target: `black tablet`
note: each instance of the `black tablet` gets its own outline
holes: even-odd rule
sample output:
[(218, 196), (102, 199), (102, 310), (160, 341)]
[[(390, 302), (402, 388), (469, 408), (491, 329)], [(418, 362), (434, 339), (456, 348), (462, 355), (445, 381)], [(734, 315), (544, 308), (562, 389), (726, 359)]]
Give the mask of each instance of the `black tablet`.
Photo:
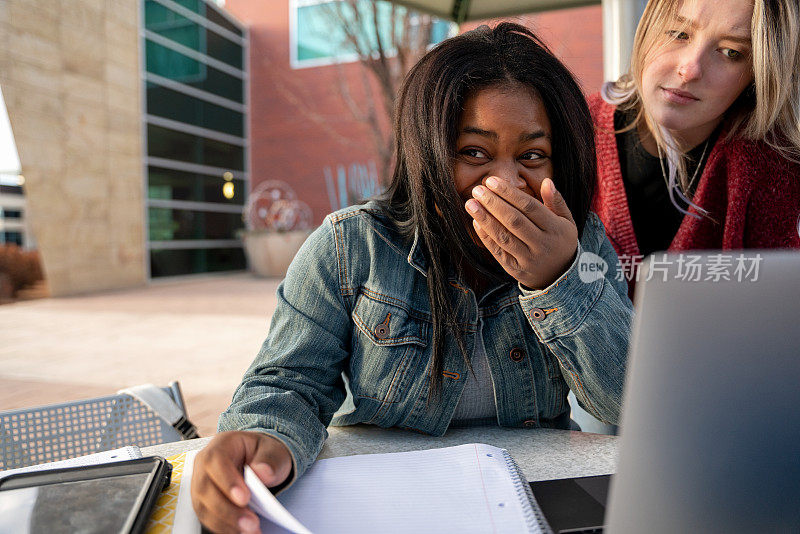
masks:
[(170, 484), (171, 465), (160, 457), (148, 457), (114, 463), (16, 474), (0, 480), (0, 532), (12, 532), (21, 534), (126, 533), (142, 533), (159, 494)]
[(531, 489), (548, 523), (556, 534), (591, 533), (597, 533), (602, 532), (611, 475), (595, 476), (530, 482)]

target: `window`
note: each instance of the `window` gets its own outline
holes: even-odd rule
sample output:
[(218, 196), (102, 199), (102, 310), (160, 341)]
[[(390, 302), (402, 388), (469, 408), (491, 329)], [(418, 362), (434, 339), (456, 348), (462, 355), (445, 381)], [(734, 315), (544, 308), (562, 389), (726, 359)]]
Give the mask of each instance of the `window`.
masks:
[(244, 137), (244, 114), (239, 112), (163, 87), (154, 83), (147, 83), (147, 113), (180, 122), (218, 131), (239, 137)]
[(161, 158), (235, 170), (244, 170), (244, 151), (243, 147), (182, 132), (150, 124), (147, 128), (148, 146), (148, 155)]
[(243, 31), (216, 10), (217, 8), (203, 0), (172, 0), (176, 3), (202, 16), (239, 36), (243, 35)]
[(247, 151), (246, 65), (244, 56), (245, 32), (208, 0), (141, 0), (145, 26), (142, 38), (145, 56), (145, 67), (142, 83), (145, 94), (147, 169), (147, 219), (151, 277), (172, 276), (246, 268), (246, 262), (237, 233), (243, 228), (242, 211), (248, 186)]
[(240, 206), (244, 204), (244, 193), (246, 184), (242, 179), (230, 179), (233, 184), (233, 196), (229, 199), (223, 195), (223, 186), (227, 182), (223, 176), (214, 176), (149, 166), (148, 171), (148, 195), (150, 199), (187, 201), (228, 204)]
[(231, 270), (242, 270), (246, 268), (246, 261), (243, 250), (239, 248), (195, 248), (191, 249), (153, 249), (150, 253), (151, 277), (174, 276)]
[(12, 195), (23, 195), (23, 191), (22, 187), (18, 185), (0, 184), (0, 193)]
[(8, 243), (15, 244), (19, 246), (23, 246), (23, 238), (22, 233), (14, 231), (5, 231), (0, 233), (0, 243)]
[(147, 71), (163, 77), (225, 98), (240, 103), (244, 101), (244, 84), (242, 79), (223, 72), (206, 64), (157, 43), (147, 40), (145, 49), (147, 66)]
[(243, 69), (243, 57), (241, 45), (201, 25), (153, 0), (147, 0), (145, 4), (145, 25), (146, 29), (182, 45), (224, 62), (238, 69)]
[(6, 219), (22, 219), (22, 211), (15, 209), (0, 209), (0, 216)]
[(151, 208), (149, 210), (149, 238), (151, 242), (177, 240), (225, 240), (235, 238), (236, 231), (243, 228), (243, 223), (241, 213), (226, 213), (210, 211), (196, 211), (183, 209)]
[[(290, 7), (291, 63), (294, 68), (314, 67), (358, 60), (353, 46), (347, 43), (344, 30), (335, 22), (336, 17), (333, 13), (341, 12), (347, 19), (354, 19), (352, 7), (342, 1), (326, 2), (318, 0), (292, 0)], [(360, 14), (360, 27), (364, 29), (360, 33), (366, 41), (361, 43), (371, 50), (377, 50), (377, 42), (372, 29), (375, 25), (371, 0), (358, 0), (356, 7)], [(391, 50), (391, 21), (392, 3), (377, 1), (377, 22), (380, 29), (381, 43), (384, 49)], [(435, 44), (456, 33), (458, 27), (453, 23), (435, 18), (431, 28), (431, 34), (428, 40), (429, 44)], [(395, 6), (396, 11), (394, 32), (396, 36), (402, 32), (403, 16), (407, 8)], [(412, 19), (412, 32), (417, 29)]]

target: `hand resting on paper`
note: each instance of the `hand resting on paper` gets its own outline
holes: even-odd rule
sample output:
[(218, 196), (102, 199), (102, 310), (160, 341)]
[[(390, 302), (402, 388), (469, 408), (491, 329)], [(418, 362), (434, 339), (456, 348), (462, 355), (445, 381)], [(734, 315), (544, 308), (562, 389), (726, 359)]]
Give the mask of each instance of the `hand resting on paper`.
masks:
[(259, 533), (259, 518), (247, 506), (251, 496), (243, 477), (243, 465), (249, 465), (267, 487), (275, 487), (286, 481), (292, 472), (292, 460), (289, 450), (279, 440), (259, 432), (236, 431), (220, 433), (196, 455), (191, 482), (192, 503), (200, 521), (205, 527), (218, 534), (238, 532)]

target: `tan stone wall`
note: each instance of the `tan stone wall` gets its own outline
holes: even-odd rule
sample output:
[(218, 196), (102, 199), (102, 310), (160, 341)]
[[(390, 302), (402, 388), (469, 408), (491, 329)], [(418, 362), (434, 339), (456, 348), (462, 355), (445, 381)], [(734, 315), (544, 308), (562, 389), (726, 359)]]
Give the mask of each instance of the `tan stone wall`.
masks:
[(138, 30), (138, 0), (0, 0), (0, 79), (16, 141), (26, 185), (28, 212), (52, 295), (64, 295), (140, 285), (146, 282), (140, 88)]

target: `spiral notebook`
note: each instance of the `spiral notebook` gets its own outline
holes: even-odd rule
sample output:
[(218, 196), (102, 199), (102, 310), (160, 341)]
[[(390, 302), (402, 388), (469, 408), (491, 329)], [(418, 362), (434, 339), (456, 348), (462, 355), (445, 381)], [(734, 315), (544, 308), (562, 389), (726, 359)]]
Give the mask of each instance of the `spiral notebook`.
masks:
[[(317, 534), (346, 532), (350, 534), (403, 532), (426, 533), (456, 532), (463, 533), (551, 533), (520, 469), (507, 450), (484, 444), (468, 444), (454, 447), (407, 452), (350, 456), (318, 460), (294, 485), (278, 496), (277, 501), (302, 526), (293, 528), (291, 521), (283, 521), (285, 528), (262, 516), (261, 528), (263, 533), (310, 532)], [(252, 508), (271, 507), (269, 502), (251, 502)], [(265, 499), (274, 499), (269, 492), (253, 491), (254, 499), (258, 493)]]

